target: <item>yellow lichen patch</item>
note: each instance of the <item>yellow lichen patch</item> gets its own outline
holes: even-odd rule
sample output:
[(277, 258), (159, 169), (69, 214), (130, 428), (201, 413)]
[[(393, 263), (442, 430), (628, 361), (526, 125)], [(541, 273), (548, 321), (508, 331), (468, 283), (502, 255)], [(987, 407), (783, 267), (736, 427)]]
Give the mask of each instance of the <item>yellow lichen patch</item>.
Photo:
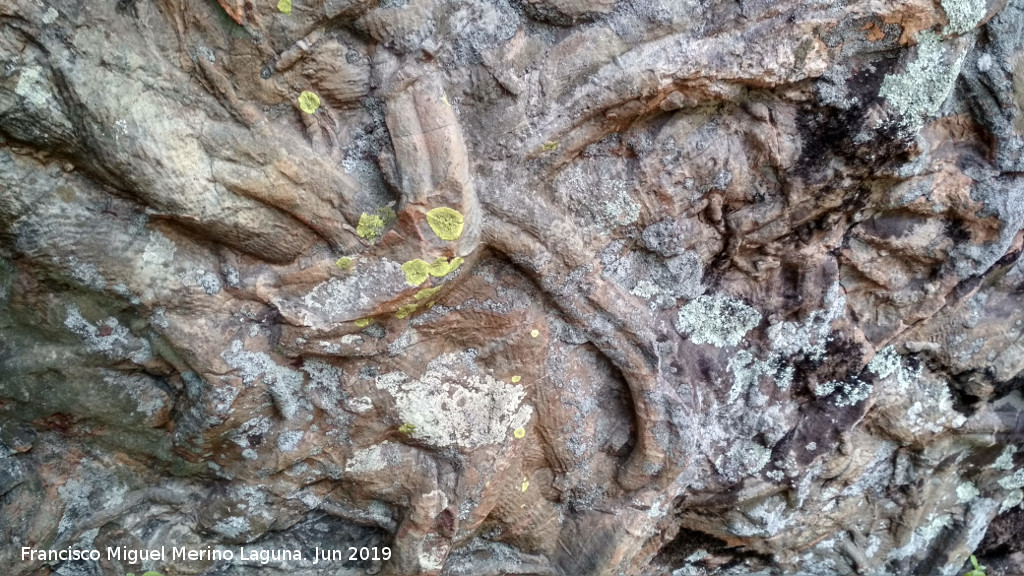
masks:
[(428, 275), (429, 265), (424, 261), (420, 259), (415, 259), (405, 263), (401, 266), (406, 278), (406, 282), (410, 285), (415, 286), (419, 286), (427, 279)]
[(461, 213), (449, 207), (438, 207), (427, 212), (426, 217), (429, 225), (436, 235), (443, 240), (452, 241), (456, 240), (461, 236), (464, 225), (464, 219)]
[(517, 383), (521, 381), (521, 376), (517, 375), (515, 375), (511, 377), (511, 382), (513, 383)]
[(407, 317), (411, 314), (417, 309), (418, 305), (416, 304), (408, 304), (400, 307), (396, 313), (396, 318), (403, 319)]
[(460, 267), (465, 260), (460, 257), (455, 257), (450, 262), (447, 258), (439, 257), (431, 264), (427, 272), (432, 276), (440, 278), (452, 273)]
[(384, 227), (383, 219), (379, 215), (363, 213), (360, 218), (356, 232), (358, 236), (371, 242), (376, 241), (382, 234)]
[(539, 330), (535, 329), (533, 329), (532, 331), (531, 329), (530, 336), (533, 338), (537, 338), (539, 335)]
[(346, 271), (350, 271), (354, 266), (354, 262), (352, 258), (348, 257), (341, 257), (335, 263), (338, 268)]
[(292, 10), (292, 4), (291, 0), (280, 0), (277, 5), (279, 11), (285, 14), (290, 14)]
[(433, 288), (424, 289), (416, 293), (414, 297), (417, 301), (424, 300), (428, 299), (435, 295), (439, 290), (440, 292), (441, 287), (435, 287)]
[(357, 319), (354, 323), (356, 326), (361, 328), (366, 327), (372, 322), (369, 318), (360, 318), (362, 319)]
[(557, 150), (559, 143), (554, 141), (545, 142), (542, 146), (542, 150), (545, 152), (549, 152)]
[(525, 429), (523, 428), (518, 428), (514, 430), (513, 434), (516, 439), (521, 439), (525, 437), (526, 433)]
[(416, 429), (416, 425), (409, 423), (403, 423), (398, 430), (400, 433), (408, 435), (413, 433)]
[(525, 477), (524, 477), (521, 485), (521, 489), (522, 493), (527, 491), (529, 486), (529, 482), (527, 478)]
[[(298, 98), (298, 103), (301, 110), (308, 114), (314, 114), (321, 104), (320, 99), (317, 94), (307, 91), (303, 91)], [(290, 1), (289, 3), (289, 10), (290, 8)]]
[(397, 220), (397, 216), (393, 210), (388, 206), (379, 207), (374, 213), (362, 213), (356, 231), (358, 236), (370, 242), (375, 242), (383, 236), (385, 228), (389, 226)]

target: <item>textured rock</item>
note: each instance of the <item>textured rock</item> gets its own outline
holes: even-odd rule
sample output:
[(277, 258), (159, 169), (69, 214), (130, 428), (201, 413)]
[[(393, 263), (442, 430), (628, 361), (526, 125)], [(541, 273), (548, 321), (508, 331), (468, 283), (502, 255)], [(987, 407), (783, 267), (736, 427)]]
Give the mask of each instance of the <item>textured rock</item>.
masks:
[[(958, 575), (974, 552), (993, 574), (1022, 574), (1021, 515), (1024, 485), (1024, 231), (1024, 2), (860, 2), (617, 0), (333, 0), (311, 3), (168, 0), (0, 5), (0, 499), (0, 564), (15, 576), (90, 576), (159, 570), (168, 576), (291, 574), (658, 576), (786, 574)], [(235, 557), (128, 561), (106, 556), (106, 548), (138, 549), (235, 550)], [(22, 561), (24, 548), (102, 550), (99, 561)], [(344, 551), (343, 558), (313, 564), (315, 549)], [(258, 553), (284, 550), (303, 558), (261, 560)], [(303, 92), (317, 95), (319, 108), (299, 106)], [(349, 561), (349, 546), (377, 552)]]

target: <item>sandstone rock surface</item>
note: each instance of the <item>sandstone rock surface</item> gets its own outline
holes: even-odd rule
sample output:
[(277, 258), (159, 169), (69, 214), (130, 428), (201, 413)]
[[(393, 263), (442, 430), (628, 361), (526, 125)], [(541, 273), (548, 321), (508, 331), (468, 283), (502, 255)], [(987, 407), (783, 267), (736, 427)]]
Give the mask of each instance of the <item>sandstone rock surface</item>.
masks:
[[(1024, 573), (1024, 153), (1024, 1), (564, 0), (345, 0), (261, 2), (185, 0), (17, 1), (0, 6), (0, 566), (15, 576), (94, 576), (158, 570), (167, 576), (484, 575), (617, 576), (962, 574), (972, 552), (996, 575)], [(160, 548), (300, 550), (303, 560), (169, 560), (23, 561), (21, 549)], [(389, 560), (348, 559), (348, 547), (389, 549)], [(312, 563), (314, 548), (346, 550), (346, 561)], [(298, 105), (303, 91), (319, 96), (312, 114)]]

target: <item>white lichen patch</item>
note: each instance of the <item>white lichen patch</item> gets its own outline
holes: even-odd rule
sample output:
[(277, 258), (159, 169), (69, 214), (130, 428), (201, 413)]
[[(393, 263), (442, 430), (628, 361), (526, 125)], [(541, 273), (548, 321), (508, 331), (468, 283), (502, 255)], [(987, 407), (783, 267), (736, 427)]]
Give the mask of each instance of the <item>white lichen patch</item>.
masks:
[(1010, 491), (1024, 488), (1024, 469), (1016, 471), (1013, 475), (1008, 475), (1002, 478), (997, 482), (999, 486), (1005, 490)]
[(1020, 505), (1024, 502), (1024, 491), (1018, 489), (1009, 493), (1000, 506), (999, 515), (1009, 511), (1013, 508)]
[(396, 466), (401, 458), (400, 445), (386, 441), (381, 444), (372, 446), (355, 452), (347, 461), (345, 469), (346, 473), (370, 473)]
[(285, 316), (294, 318), (307, 326), (332, 326), (340, 322), (352, 321), (369, 316), (380, 302), (393, 300), (408, 288), (400, 263), (384, 259), (370, 262), (360, 267), (358, 273), (349, 274), (342, 277), (333, 277), (315, 287), (300, 299), (275, 302)]
[(992, 465), (993, 469), (1008, 471), (1013, 469), (1014, 463), (1014, 456), (1018, 450), (1017, 446), (1013, 445), (1007, 445), (999, 456)]
[(158, 265), (162, 265), (172, 260), (176, 250), (176, 244), (158, 231), (150, 231), (149, 236), (149, 240), (143, 252), (143, 261), (149, 264)]
[(821, 360), (826, 352), (825, 346), (832, 331), (832, 323), (845, 314), (846, 300), (842, 293), (839, 283), (835, 282), (828, 290), (823, 301), (824, 307), (811, 313), (803, 322), (782, 322), (771, 325), (766, 332), (774, 353), (787, 357), (801, 354), (816, 362)]
[(847, 381), (843, 383), (843, 387), (839, 394), (832, 400), (837, 407), (848, 407), (853, 406), (867, 399), (870, 395), (873, 389), (872, 385), (862, 381), (856, 377), (852, 377)]
[(392, 395), (395, 399), (399, 421), (415, 427), (410, 434), (418, 440), (438, 447), (457, 446), (471, 448), (507, 442), (514, 429), (527, 427), (533, 411), (533, 407), (524, 403), (526, 390), (521, 386), (498, 380), (487, 374), (478, 374), (472, 360), (474, 354), (445, 354), (430, 362), (424, 374), (418, 379), (413, 379), (401, 372), (393, 372), (376, 377), (376, 386)]
[(238, 371), (245, 385), (252, 385), (262, 378), (278, 410), (286, 420), (294, 417), (300, 406), (301, 399), (299, 395), (303, 382), (303, 377), (301, 373), (291, 369), (277, 365), (269, 355), (261, 352), (251, 352), (243, 349), (241, 340), (234, 340), (230, 349), (220, 355), (230, 367)]
[(961, 504), (970, 502), (977, 498), (980, 494), (980, 492), (977, 488), (974, 483), (967, 481), (969, 482), (964, 482), (959, 485), (956, 490), (957, 500)]
[(15, 93), (25, 99), (26, 102), (37, 108), (45, 108), (48, 104), (52, 97), (47, 88), (47, 83), (44, 78), (41, 68), (34, 66), (30, 66), (21, 70), (15, 89)]
[(711, 344), (717, 347), (736, 346), (746, 334), (761, 322), (761, 313), (742, 302), (721, 294), (702, 296), (688, 303), (679, 310), (677, 317), (676, 328), (682, 335), (687, 335), (694, 344)]
[(908, 542), (903, 546), (892, 550), (889, 555), (889, 560), (901, 560), (912, 556), (918, 552), (926, 549), (933, 540), (947, 527), (953, 524), (952, 516), (949, 514), (933, 514), (929, 515), (926, 523), (916, 529), (911, 535)]
[(246, 532), (250, 529), (250, 523), (245, 517), (237, 516), (233, 516), (222, 519), (212, 526), (212, 530), (217, 533), (232, 539), (238, 537)]
[(771, 496), (745, 513), (746, 521), (735, 521), (729, 524), (729, 531), (738, 536), (747, 537), (756, 536), (769, 538), (783, 532), (788, 526), (793, 517), (793, 513), (789, 511), (786, 500), (779, 496)]
[(336, 411), (343, 399), (343, 394), (341, 388), (341, 382), (343, 375), (342, 369), (319, 359), (304, 359), (302, 370), (309, 375), (309, 380), (306, 386), (307, 394), (316, 407), (329, 413)]
[(935, 116), (951, 91), (959, 75), (966, 52), (961, 52), (956, 58), (950, 58), (950, 53), (937, 34), (930, 31), (922, 31), (917, 34), (917, 56), (904, 73), (886, 75), (879, 92), (913, 129), (919, 128), (927, 118)]
[(292, 452), (296, 451), (304, 435), (303, 431), (287, 431), (280, 434), (275, 441), (277, 448), (282, 452)]
[(756, 474), (762, 470), (768, 463), (771, 457), (770, 449), (752, 440), (740, 440), (733, 444), (724, 457), (718, 457), (714, 463), (718, 472), (731, 481), (737, 481), (742, 478)]
[(71, 304), (67, 309), (67, 315), (64, 322), (65, 327), (80, 338), (89, 352), (102, 354), (110, 360), (119, 360), (128, 359), (136, 363), (142, 363), (151, 358), (152, 354), (149, 341), (135, 337), (113, 317), (109, 317), (100, 321), (95, 325), (88, 322), (82, 315), (77, 306)]
[(103, 378), (105, 383), (114, 388), (121, 390), (136, 403), (136, 411), (147, 416), (153, 416), (167, 405), (169, 399), (166, 393), (152, 383), (146, 375), (136, 374), (122, 374), (110, 370)]
[(941, 4), (949, 23), (943, 30), (943, 34), (962, 34), (973, 30), (985, 15), (987, 10), (987, 0), (942, 0)]

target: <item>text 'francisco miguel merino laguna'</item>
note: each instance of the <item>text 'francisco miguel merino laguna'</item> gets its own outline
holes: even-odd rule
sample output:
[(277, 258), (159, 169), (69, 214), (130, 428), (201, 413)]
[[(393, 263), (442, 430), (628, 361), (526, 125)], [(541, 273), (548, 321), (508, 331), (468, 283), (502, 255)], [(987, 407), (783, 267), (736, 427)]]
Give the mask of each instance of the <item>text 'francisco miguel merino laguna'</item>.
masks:
[[(170, 560), (186, 560), (229, 561), (256, 562), (263, 564), (286, 562), (300, 562), (311, 560), (311, 564), (338, 561), (363, 561), (370, 560), (385, 561), (391, 558), (391, 550), (387, 547), (348, 547), (347, 550), (314, 548), (311, 558), (304, 558), (301, 550), (276, 550), (240, 548), (237, 554), (233, 550), (211, 548), (197, 549), (188, 549), (184, 547), (171, 547), (169, 555), (166, 547), (162, 546), (158, 549), (131, 549), (123, 547), (107, 547), (105, 556), (107, 560), (121, 561), (131, 565), (139, 564), (143, 562), (164, 562)], [(44, 550), (22, 547), (21, 560), (25, 562), (45, 562), (49, 563), (86, 560), (99, 561), (104, 555), (98, 550), (68, 548), (59, 550)]]

